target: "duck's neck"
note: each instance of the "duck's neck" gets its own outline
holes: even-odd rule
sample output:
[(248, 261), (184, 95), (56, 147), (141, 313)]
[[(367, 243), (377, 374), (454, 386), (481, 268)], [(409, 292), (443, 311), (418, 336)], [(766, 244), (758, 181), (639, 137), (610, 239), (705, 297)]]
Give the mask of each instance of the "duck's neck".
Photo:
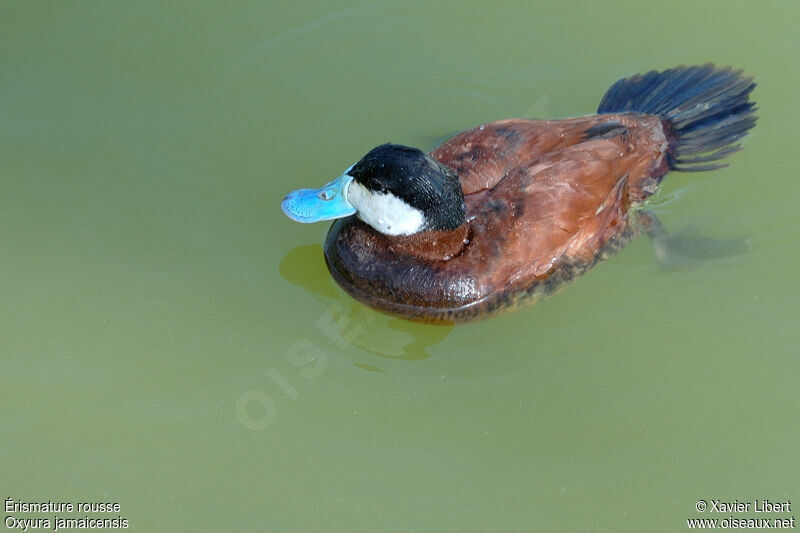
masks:
[(469, 224), (464, 224), (453, 230), (434, 230), (426, 231), (407, 236), (398, 236), (389, 238), (390, 242), (389, 249), (398, 254), (415, 256), (428, 261), (446, 261), (460, 254), (469, 241)]

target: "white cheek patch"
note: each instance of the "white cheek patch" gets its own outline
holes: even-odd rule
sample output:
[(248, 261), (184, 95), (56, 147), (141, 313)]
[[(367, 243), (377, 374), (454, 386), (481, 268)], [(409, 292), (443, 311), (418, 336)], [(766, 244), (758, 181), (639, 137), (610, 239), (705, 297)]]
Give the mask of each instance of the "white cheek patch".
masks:
[(352, 181), (347, 191), (347, 200), (357, 211), (359, 218), (383, 234), (394, 236), (401, 235), (408, 235), (420, 232), (425, 222), (423, 213), (389, 192), (383, 193), (374, 193), (356, 181)]

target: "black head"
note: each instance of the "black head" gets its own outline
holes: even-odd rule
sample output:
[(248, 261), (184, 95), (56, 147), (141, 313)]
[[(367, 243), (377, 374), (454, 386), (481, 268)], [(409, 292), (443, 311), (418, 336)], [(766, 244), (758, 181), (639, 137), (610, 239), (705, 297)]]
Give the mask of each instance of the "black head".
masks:
[[(373, 149), (346, 172), (355, 179), (353, 185), (359, 185), (366, 190), (354, 191), (352, 184), (348, 198), (362, 219), (380, 231), (391, 235), (412, 233), (429, 230), (453, 230), (465, 223), (465, 203), (459, 179), (453, 170), (435, 160), (418, 149), (395, 144), (384, 144)], [(403, 226), (404, 219), (417, 217), (413, 210), (422, 213), (422, 219), (415, 229), (398, 230), (398, 226)], [(392, 227), (379, 227), (378, 219), (386, 220), (394, 217), (399, 221)], [(412, 208), (407, 216), (404, 211), (406, 206)], [(414, 223), (409, 223), (405, 228), (414, 228)], [(401, 200), (405, 207), (395, 200)]]

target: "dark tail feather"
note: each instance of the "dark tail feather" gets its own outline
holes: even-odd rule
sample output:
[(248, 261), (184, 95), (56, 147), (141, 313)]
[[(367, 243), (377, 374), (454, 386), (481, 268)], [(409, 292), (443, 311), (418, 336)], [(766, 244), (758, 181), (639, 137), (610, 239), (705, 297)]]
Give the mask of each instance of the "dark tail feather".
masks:
[(670, 140), (669, 163), (671, 169), (682, 171), (699, 171), (710, 170), (727, 166), (723, 163), (707, 164), (721, 159), (741, 148), (737, 142), (743, 138), (754, 125), (757, 120), (755, 103), (749, 100), (749, 95), (756, 85), (752, 78), (728, 67), (718, 68), (711, 64), (699, 66), (682, 66), (659, 72), (654, 71), (622, 79), (613, 84), (605, 94), (598, 108), (598, 113), (634, 112), (657, 115), (664, 121), (666, 132)]

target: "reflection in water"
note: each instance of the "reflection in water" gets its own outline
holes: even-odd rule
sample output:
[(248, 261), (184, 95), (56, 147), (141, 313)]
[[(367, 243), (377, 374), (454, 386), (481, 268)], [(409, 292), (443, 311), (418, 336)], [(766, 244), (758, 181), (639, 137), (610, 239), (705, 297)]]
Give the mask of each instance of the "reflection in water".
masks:
[[(299, 246), (289, 251), (280, 262), (279, 273), (283, 279), (308, 291), (327, 307), (327, 311), (314, 324), (324, 331), (329, 338), (342, 349), (350, 345), (381, 357), (413, 361), (431, 357), (426, 348), (437, 344), (447, 337), (453, 326), (419, 324), (383, 314), (361, 304), (337, 287), (328, 272), (325, 264), (321, 244)], [(383, 371), (374, 365), (356, 364), (359, 368), (372, 371)]]
[(385, 370), (384, 370), (379, 367), (365, 363), (353, 363), (353, 365), (359, 368), (369, 371), (374, 372), (385, 373)]
[(675, 269), (683, 269), (697, 267), (704, 261), (728, 258), (745, 253), (748, 249), (747, 239), (742, 238), (734, 239), (714, 239), (706, 237), (695, 230), (690, 228), (679, 232), (671, 232), (666, 229), (658, 217), (653, 212), (643, 211), (636, 214), (643, 220), (647, 221), (647, 232), (657, 260), (662, 268), (670, 270)]

